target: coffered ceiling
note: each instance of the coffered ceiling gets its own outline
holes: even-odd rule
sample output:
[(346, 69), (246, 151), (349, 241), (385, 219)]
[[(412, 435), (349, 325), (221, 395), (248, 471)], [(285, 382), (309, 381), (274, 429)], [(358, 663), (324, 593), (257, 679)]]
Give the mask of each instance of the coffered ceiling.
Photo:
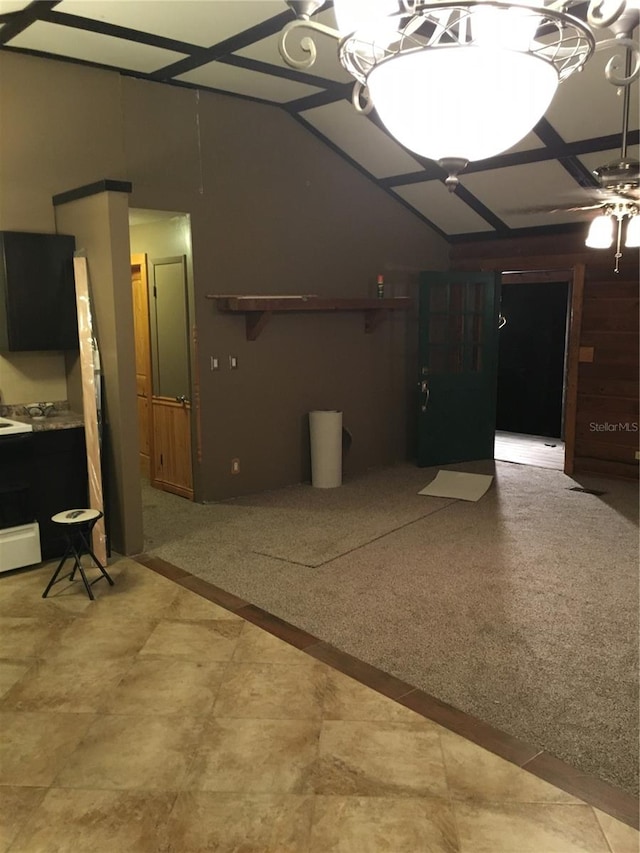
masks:
[[(432, 161), (420, 158), (403, 148), (387, 134), (374, 113), (367, 118), (356, 113), (350, 103), (352, 80), (338, 63), (335, 40), (317, 35), (317, 64), (307, 71), (296, 71), (285, 64), (278, 53), (279, 32), (295, 17), (282, 0), (7, 0), (0, 0), (0, 48), (102, 67), (172, 85), (209, 90), (267, 103), (287, 112), (349, 162), (448, 239), (566, 229), (573, 223), (585, 222), (594, 214), (587, 212), (522, 212), (540, 206), (580, 204), (588, 197), (586, 189), (597, 185), (591, 170), (612, 160), (621, 152), (622, 99), (603, 73), (611, 52), (596, 53), (582, 71), (561, 84), (546, 115), (526, 137), (507, 153), (471, 164), (461, 178), (461, 187), (452, 195), (443, 184), (444, 172)], [(638, 82), (632, 88), (628, 154), (639, 157)], [(336, 26), (330, 3), (315, 16), (321, 23)]]

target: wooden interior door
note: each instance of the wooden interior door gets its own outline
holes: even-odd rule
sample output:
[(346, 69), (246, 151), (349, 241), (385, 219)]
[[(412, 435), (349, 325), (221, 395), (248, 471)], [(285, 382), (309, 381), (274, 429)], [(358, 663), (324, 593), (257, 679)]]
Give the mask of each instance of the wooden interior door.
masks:
[(153, 456), (152, 485), (193, 500), (192, 462), (190, 429), (191, 425), (191, 407), (189, 402), (153, 395), (152, 401), (153, 445), (154, 451)]
[(148, 293), (147, 259), (145, 254), (136, 254), (131, 256), (131, 271), (133, 306), (137, 400), (140, 471), (143, 476), (151, 479), (151, 410), (151, 372)]
[(150, 260), (150, 279), (148, 288), (151, 380), (151, 451), (152, 457), (150, 477), (151, 485), (193, 500), (193, 477), (192, 468), (190, 382), (186, 263), (186, 256), (177, 256)]

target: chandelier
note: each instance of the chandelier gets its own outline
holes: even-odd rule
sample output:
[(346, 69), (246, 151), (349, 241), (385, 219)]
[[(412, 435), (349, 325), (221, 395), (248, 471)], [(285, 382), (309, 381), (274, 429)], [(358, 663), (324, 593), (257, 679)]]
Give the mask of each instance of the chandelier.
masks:
[[(605, 74), (614, 85), (628, 87), (640, 72), (640, 53), (630, 34), (638, 19), (637, 0), (591, 0), (585, 21), (568, 11), (581, 0), (554, 0), (546, 5), (524, 0), (444, 0), (435, 3), (422, 0), (334, 0), (337, 30), (310, 19), (325, 0), (285, 0), (298, 17), (282, 30), (279, 46), (281, 56), (289, 66), (303, 70), (314, 65), (318, 49), (307, 34), (298, 42), (304, 58), (296, 59), (289, 50), (289, 36), (302, 28), (337, 39), (339, 62), (355, 80), (351, 101), (358, 112), (367, 114), (374, 108), (389, 133), (408, 150), (437, 162), (447, 172), (446, 185), (453, 192), (458, 184), (458, 174), (473, 160), (481, 160), (509, 149), (525, 136), (545, 114), (559, 83), (581, 69), (596, 50), (621, 48), (633, 53), (634, 65), (621, 77), (618, 56), (608, 62)], [(596, 43), (594, 29), (611, 28), (616, 36)]]

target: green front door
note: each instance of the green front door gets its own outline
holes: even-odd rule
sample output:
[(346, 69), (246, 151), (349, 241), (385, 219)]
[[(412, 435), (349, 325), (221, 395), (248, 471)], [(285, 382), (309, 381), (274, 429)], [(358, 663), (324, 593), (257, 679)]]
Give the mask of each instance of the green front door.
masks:
[(499, 273), (425, 272), (420, 275), (419, 310), (419, 416), (417, 461), (419, 466), (431, 466), (480, 459), (494, 459), (498, 337)]

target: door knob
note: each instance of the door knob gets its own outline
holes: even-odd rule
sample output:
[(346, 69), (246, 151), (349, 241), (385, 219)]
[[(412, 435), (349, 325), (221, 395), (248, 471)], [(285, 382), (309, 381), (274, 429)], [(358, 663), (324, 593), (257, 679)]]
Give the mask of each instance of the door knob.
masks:
[(419, 384), (419, 387), (422, 394), (424, 394), (424, 398), (421, 407), (421, 411), (425, 412), (428, 404), (430, 395), (430, 391), (427, 380), (423, 379)]
[(189, 402), (188, 401), (187, 397), (185, 395), (175, 396), (175, 400), (183, 405), (184, 405)]

